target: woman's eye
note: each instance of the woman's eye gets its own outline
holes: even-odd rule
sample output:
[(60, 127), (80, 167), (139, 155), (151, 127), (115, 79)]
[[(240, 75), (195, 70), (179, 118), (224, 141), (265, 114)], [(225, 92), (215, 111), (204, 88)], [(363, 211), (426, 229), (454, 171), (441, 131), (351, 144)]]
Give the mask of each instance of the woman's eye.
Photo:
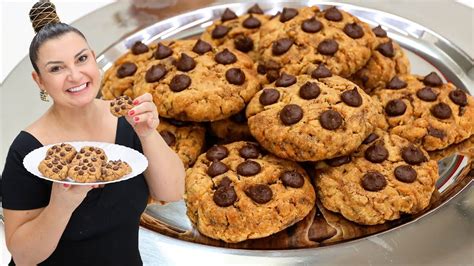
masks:
[(81, 55), (78, 59), (79, 62), (85, 62), (87, 60), (88, 56), (86, 55)]
[(50, 72), (58, 72), (60, 69), (60, 67), (58, 66), (54, 66), (50, 68)]

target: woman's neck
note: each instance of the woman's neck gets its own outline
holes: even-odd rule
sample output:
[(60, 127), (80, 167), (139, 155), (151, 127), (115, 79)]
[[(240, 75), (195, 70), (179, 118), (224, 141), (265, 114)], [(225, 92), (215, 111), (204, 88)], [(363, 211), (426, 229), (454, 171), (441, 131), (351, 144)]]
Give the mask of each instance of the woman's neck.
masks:
[(71, 130), (79, 132), (84, 131), (89, 131), (91, 129), (93, 129), (102, 118), (102, 113), (100, 103), (96, 100), (87, 105), (81, 108), (70, 108), (63, 106), (54, 105), (48, 110), (49, 116), (52, 122), (59, 128)]

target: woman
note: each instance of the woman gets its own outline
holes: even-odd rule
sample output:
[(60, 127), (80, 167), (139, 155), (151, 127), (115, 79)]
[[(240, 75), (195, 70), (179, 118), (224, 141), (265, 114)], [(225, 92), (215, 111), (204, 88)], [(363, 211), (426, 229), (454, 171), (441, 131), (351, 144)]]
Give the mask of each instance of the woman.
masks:
[[(150, 93), (134, 99), (134, 107), (125, 118), (116, 118), (109, 112), (109, 103), (96, 98), (100, 84), (100, 77), (94, 54), (82, 33), (70, 26), (59, 22), (52, 4), (40, 2), (35, 4), (30, 14), (36, 34), (30, 46), (30, 58), (34, 69), (32, 76), (40, 89), (42, 100), (49, 94), (53, 104), (39, 119), (19, 133), (9, 149), (3, 174), (2, 186), (6, 244), (13, 257), (10, 264), (27, 265), (142, 265), (138, 248), (138, 238), (139, 218), (146, 205), (149, 193), (155, 200), (174, 201), (181, 199), (184, 189), (184, 167), (177, 155), (167, 145), (155, 129), (159, 123), (158, 115)], [(100, 187), (80, 186), (68, 186), (39, 179), (26, 171), (21, 161), (31, 151), (44, 145), (68, 141), (96, 141), (120, 144), (142, 151), (149, 161), (148, 169), (142, 174), (129, 180)]]

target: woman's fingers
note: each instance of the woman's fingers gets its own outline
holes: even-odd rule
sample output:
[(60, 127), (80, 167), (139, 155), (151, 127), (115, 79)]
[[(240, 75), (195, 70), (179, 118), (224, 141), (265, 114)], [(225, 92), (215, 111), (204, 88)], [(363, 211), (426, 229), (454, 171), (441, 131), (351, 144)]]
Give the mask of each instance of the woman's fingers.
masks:
[(156, 107), (154, 103), (152, 102), (144, 102), (140, 104), (131, 109), (128, 113), (129, 116), (134, 117), (134, 116), (149, 112), (150, 112), (153, 114), (157, 113)]
[(151, 94), (150, 93), (146, 93), (142, 95), (141, 95), (134, 99), (133, 103), (134, 105), (138, 105), (144, 102), (152, 102), (153, 98)]

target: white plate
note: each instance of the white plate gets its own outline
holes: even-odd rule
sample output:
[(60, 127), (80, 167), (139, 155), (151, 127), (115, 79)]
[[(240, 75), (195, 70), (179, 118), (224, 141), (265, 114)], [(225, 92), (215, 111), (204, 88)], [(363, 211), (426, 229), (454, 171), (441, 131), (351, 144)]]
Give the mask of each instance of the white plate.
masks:
[(48, 178), (42, 175), (38, 169), (38, 166), (42, 160), (46, 157), (47, 150), (54, 145), (58, 145), (62, 143), (47, 145), (32, 151), (23, 159), (23, 164), (29, 172), (38, 177), (52, 182), (75, 185), (97, 185), (106, 184), (124, 181), (134, 177), (145, 171), (148, 166), (148, 161), (143, 154), (131, 148), (120, 145), (101, 142), (63, 142), (71, 145), (78, 151), (85, 146), (91, 146), (103, 149), (105, 152), (109, 160), (121, 160), (127, 162), (132, 169), (131, 173), (119, 179), (111, 181), (84, 183), (76, 182), (69, 178), (65, 180), (61, 181)]

